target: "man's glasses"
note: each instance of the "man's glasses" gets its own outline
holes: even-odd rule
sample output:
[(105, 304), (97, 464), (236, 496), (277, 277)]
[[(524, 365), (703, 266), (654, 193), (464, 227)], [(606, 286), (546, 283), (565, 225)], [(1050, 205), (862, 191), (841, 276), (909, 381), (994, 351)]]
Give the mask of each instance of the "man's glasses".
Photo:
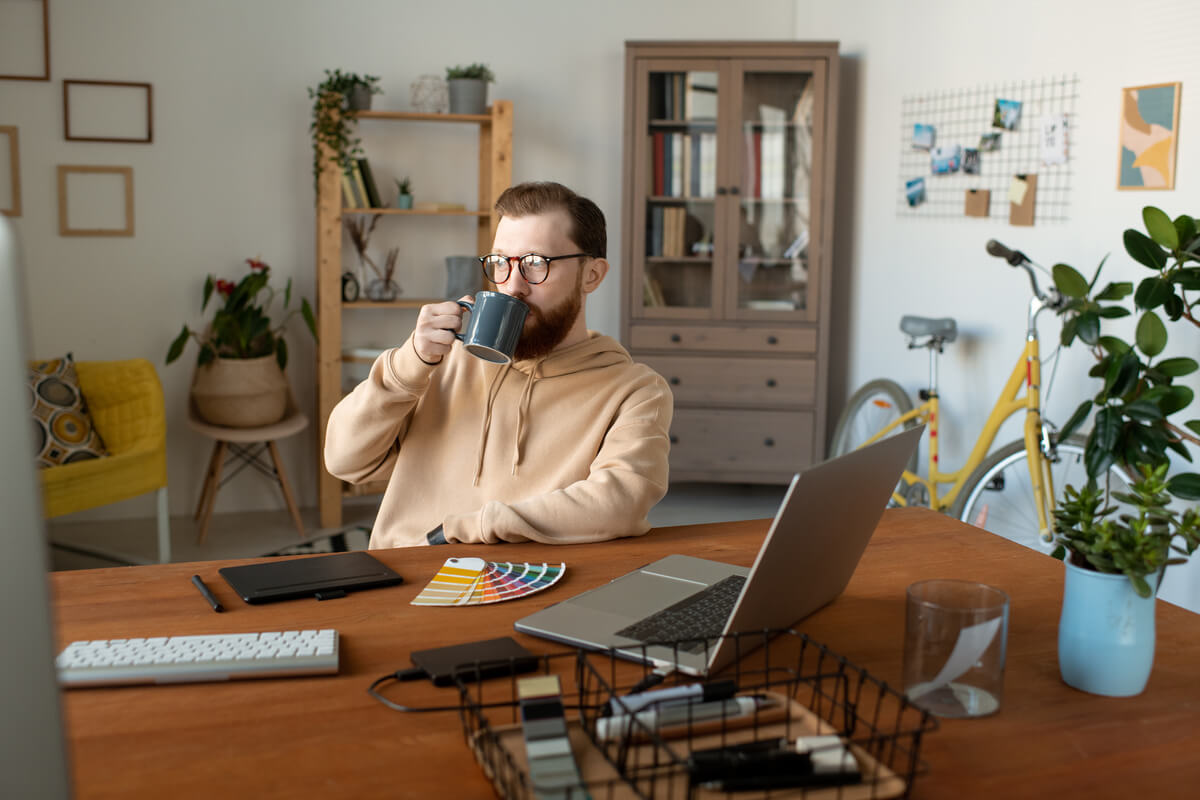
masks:
[(544, 282), (548, 276), (551, 262), (569, 258), (590, 257), (585, 253), (579, 253), (549, 257), (534, 253), (530, 253), (520, 256), (505, 256), (497, 254), (490, 254), (479, 257), (485, 276), (494, 284), (503, 284), (511, 275), (512, 263), (516, 262), (518, 269), (527, 283), (534, 285)]

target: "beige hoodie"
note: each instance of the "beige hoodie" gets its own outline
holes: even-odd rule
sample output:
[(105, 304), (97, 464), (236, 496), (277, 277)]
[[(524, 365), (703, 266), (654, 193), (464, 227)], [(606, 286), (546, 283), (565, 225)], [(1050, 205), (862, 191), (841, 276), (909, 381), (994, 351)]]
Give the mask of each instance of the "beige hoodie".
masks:
[(426, 365), (415, 353), (411, 341), (380, 354), (366, 379), (335, 407), (328, 422), (324, 452), (328, 472), (352, 483), (389, 479), (370, 541), (371, 548), (425, 545), (426, 534), (442, 524), (447, 542), (538, 541), (548, 543), (582, 543), (643, 534), (650, 528), (645, 514), (667, 491), (669, 439), (674, 400), (664, 379), (645, 365), (636, 364), (616, 340), (590, 331), (588, 340), (538, 359), (497, 366), (475, 357), (456, 344), (439, 365)]

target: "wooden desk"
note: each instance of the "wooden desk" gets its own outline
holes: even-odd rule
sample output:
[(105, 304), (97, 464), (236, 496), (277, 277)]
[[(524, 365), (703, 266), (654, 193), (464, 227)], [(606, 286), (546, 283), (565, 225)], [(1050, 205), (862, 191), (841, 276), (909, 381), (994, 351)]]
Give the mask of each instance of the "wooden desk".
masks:
[[(261, 606), (244, 605), (217, 575), (217, 568), (234, 562), (207, 562), (55, 573), (51, 579), (57, 606), (58, 641), (155, 635), (333, 627), (342, 632), (342, 670), (338, 676), (155, 687), (68, 691), (64, 696), (77, 798), (261, 798), (492, 797), (491, 789), (465, 743), (456, 713), (411, 715), (389, 711), (366, 695), (371, 680), (409, 665), (410, 651), (510, 633), (513, 620), (669, 553), (681, 552), (749, 566), (766, 531), (767, 520), (660, 529), (641, 539), (554, 548), (534, 544), (400, 549), (374, 553), (402, 574), (409, 583), (324, 602), (297, 601)], [(905, 586), (931, 576), (979, 580), (1002, 588), (1013, 598), (1004, 702), (997, 716), (948, 722), (924, 738), (921, 753), (930, 770), (915, 782), (914, 798), (1191, 797), (1200, 782), (1200, 616), (1159, 602), (1157, 659), (1147, 690), (1137, 698), (1111, 699), (1081, 693), (1061, 683), (1055, 657), (1063, 568), (1059, 562), (926, 510), (887, 511), (847, 591), (798, 627), (888, 682), (901, 680)], [(507, 560), (565, 560), (569, 571), (559, 586), (521, 601), (469, 608), (419, 608), (408, 605), (446, 557), (463, 553)], [(418, 682), (388, 692), (397, 702), (457, 701), (457, 692)], [(214, 614), (188, 580), (198, 571), (228, 610)], [(562, 652), (554, 643), (513, 634), (535, 653)]]

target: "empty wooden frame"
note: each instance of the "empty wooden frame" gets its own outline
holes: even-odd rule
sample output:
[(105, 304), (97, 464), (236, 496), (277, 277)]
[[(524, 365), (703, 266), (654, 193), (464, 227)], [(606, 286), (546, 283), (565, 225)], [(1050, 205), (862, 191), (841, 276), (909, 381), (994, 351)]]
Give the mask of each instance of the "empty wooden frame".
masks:
[[(18, 130), (16, 126), (0, 126), (0, 165), (7, 165), (7, 187), (0, 185), (0, 203), (4, 202), (6, 196), (8, 200), (7, 207), (0, 207), (0, 214), (15, 217), (21, 216), (21, 189), (19, 165), (19, 153)], [(3, 156), (6, 148), (8, 155), (7, 160)], [(7, 140), (7, 148), (3, 146)]]
[(0, 3), (0, 79), (49, 81), (50, 77), (50, 44), (48, 0), (10, 0)]
[[(58, 189), (59, 232), (61, 236), (134, 236), (133, 167), (122, 166), (69, 165), (58, 165)], [(123, 219), (114, 225), (94, 225), (90, 227), (73, 227), (70, 218), (74, 209), (78, 216), (99, 219), (112, 216), (113, 209), (122, 209), (122, 201), (111, 193), (107, 196), (100, 194), (106, 188), (102, 185), (88, 187), (94, 190), (72, 207), (68, 192), (70, 175), (87, 176), (117, 175), (122, 178), (123, 192), (117, 191), (117, 195), (123, 194)]]
[(64, 138), (68, 140), (128, 143), (151, 143), (153, 138), (152, 84), (147, 83), (89, 80), (69, 80), (63, 79)]

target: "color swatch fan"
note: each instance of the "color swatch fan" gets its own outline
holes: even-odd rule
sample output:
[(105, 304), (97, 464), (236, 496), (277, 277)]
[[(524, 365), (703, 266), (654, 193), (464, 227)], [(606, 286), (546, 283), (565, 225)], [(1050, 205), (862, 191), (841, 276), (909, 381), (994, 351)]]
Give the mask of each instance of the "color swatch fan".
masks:
[(565, 562), (557, 565), (507, 562), (487, 562), (479, 558), (449, 558), (430, 582), (410, 604), (422, 606), (460, 606), (486, 604), (521, 598), (547, 588), (559, 580), (565, 572)]

